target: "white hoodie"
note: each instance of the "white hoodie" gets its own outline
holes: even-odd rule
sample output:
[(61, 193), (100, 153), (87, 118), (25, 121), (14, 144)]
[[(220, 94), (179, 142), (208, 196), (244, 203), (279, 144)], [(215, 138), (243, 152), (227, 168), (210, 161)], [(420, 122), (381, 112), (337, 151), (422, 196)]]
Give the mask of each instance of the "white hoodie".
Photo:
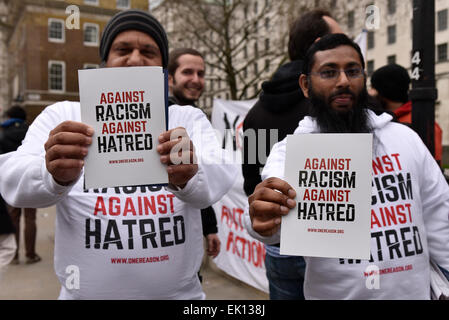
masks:
[[(369, 122), (374, 129), (373, 136), (373, 163), (371, 227), (371, 260), (350, 260), (326, 258), (305, 257), (306, 263), (305, 295), (307, 299), (430, 299), (430, 281), (429, 258), (444, 268), (449, 270), (449, 188), (437, 164), (417, 134), (405, 125), (391, 122), (391, 116), (384, 114), (377, 116), (369, 110)], [(283, 179), (286, 147), (286, 138), (273, 147), (262, 174), (263, 178), (276, 177)], [(252, 236), (268, 244), (280, 243), (280, 232), (270, 237), (262, 237), (252, 229), (248, 211), (245, 212), (245, 225)], [(314, 118), (306, 117), (293, 134), (303, 134), (320, 132)]]
[(234, 165), (220, 165), (223, 151), (209, 122), (202, 111), (189, 106), (170, 106), (169, 111), (169, 128), (184, 127), (194, 144), (199, 161), (198, 173), (191, 179), (183, 190), (178, 191), (156, 186), (107, 188), (96, 190), (83, 190), (83, 174), (71, 187), (58, 185), (46, 169), (44, 145), (52, 129), (65, 120), (81, 121), (79, 103), (66, 101), (49, 106), (39, 115), (30, 127), (21, 147), (15, 152), (0, 156), (0, 191), (7, 202), (16, 207), (45, 207), (57, 204), (55, 240), (55, 270), (61, 284), (60, 299), (205, 299), (197, 274), (203, 257), (203, 245), (200, 209), (208, 206), (219, 200), (233, 184), (238, 168)]

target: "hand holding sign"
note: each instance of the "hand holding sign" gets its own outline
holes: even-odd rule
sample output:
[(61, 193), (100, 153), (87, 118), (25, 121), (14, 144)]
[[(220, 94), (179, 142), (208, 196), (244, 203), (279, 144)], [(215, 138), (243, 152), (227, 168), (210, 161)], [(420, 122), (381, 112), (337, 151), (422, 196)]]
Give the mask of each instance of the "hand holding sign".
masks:
[(159, 137), (159, 144), (157, 148), (158, 153), (161, 155), (160, 162), (167, 165), (167, 171), (169, 178), (169, 184), (184, 188), (187, 183), (198, 171), (198, 167), (192, 141), (190, 139), (185, 129), (186, 128), (179, 127), (162, 133)]
[(254, 230), (263, 236), (271, 236), (277, 232), (281, 223), (281, 217), (288, 214), (289, 210), (295, 207), (296, 203), (293, 199), (296, 197), (296, 193), (292, 187), (286, 182), (278, 178), (268, 178), (257, 185), (253, 194), (248, 198), (249, 206), (249, 212)]
[(89, 126), (80, 122), (70, 121), (65, 121), (60, 124), (50, 132), (49, 137), (44, 146), (46, 151), (46, 165), (47, 169), (53, 177), (56, 182), (62, 185), (68, 185), (78, 178), (84, 164), (84, 159), (88, 152), (87, 148), (92, 142), (92, 137), (94, 130)]

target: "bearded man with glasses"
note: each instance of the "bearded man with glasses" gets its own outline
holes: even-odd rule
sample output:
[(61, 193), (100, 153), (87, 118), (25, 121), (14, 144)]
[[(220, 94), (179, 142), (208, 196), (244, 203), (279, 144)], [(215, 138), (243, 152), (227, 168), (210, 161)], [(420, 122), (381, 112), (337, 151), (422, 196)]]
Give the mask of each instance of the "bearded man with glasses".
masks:
[[(305, 257), (306, 265), (304, 292), (306, 299), (430, 299), (430, 275), (429, 258), (445, 270), (449, 269), (449, 188), (437, 164), (417, 134), (407, 127), (393, 122), (391, 115), (384, 113), (379, 116), (367, 108), (367, 93), (364, 61), (359, 46), (343, 34), (326, 35), (310, 48), (304, 61), (304, 68), (299, 80), (301, 88), (312, 104), (312, 116), (303, 118), (294, 134), (328, 133), (373, 133), (373, 165), (371, 213), (371, 256), (369, 260), (350, 260), (314, 257)], [(285, 139), (274, 146), (262, 173), (263, 180), (249, 198), (249, 207), (244, 214), (244, 225), (251, 235), (267, 244), (280, 243), (281, 216), (295, 214), (296, 192), (284, 179), (284, 169), (286, 149)], [(366, 269), (373, 264), (380, 269), (379, 288), (373, 289), (366, 285)], [(392, 217), (387, 221), (383, 215), (388, 209)], [(373, 166), (380, 163), (384, 165), (382, 170)], [(408, 193), (400, 193), (406, 186)], [(403, 270), (400, 272), (388, 272), (392, 270)]]

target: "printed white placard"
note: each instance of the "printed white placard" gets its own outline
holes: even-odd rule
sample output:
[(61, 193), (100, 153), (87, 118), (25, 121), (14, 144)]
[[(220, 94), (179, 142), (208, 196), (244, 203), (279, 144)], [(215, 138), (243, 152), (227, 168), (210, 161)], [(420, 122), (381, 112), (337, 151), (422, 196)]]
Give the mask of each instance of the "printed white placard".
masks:
[(304, 256), (355, 259), (370, 259), (370, 243), (372, 160), (372, 134), (301, 134), (303, 135), (288, 135), (285, 168), (285, 179), (297, 192), (296, 206), (287, 216), (283, 217), (281, 227), (281, 243), (280, 250), (281, 254)]
[(134, 67), (130, 68), (112, 68), (79, 70), (79, 84), (82, 122), (94, 128), (93, 142), (85, 159), (84, 173), (85, 177), (85, 188), (92, 188), (160, 184), (168, 184), (168, 176), (164, 166), (160, 162), (160, 157), (156, 150), (159, 135), (167, 129), (167, 95), (166, 76), (162, 67)]

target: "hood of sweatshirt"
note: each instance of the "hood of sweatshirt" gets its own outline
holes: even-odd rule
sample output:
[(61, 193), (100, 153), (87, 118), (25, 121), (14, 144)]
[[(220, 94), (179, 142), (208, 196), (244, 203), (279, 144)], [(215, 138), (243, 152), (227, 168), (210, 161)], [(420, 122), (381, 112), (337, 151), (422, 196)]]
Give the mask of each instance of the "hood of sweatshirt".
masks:
[(299, 77), (302, 71), (303, 61), (298, 60), (290, 62), (282, 66), (276, 71), (271, 80), (267, 81), (262, 84), (262, 92), (259, 99), (265, 109), (266, 109), (273, 113), (281, 113), (288, 109), (290, 109), (292, 105), (296, 104), (305, 98), (299, 86)]
[[(371, 128), (375, 131), (384, 127), (392, 121), (393, 119), (392, 115), (385, 113), (378, 115), (369, 109), (367, 109), (368, 115), (368, 121)], [(319, 128), (316, 119), (309, 116), (306, 116), (299, 124), (298, 128), (295, 130), (295, 134), (298, 133), (319, 133)]]

